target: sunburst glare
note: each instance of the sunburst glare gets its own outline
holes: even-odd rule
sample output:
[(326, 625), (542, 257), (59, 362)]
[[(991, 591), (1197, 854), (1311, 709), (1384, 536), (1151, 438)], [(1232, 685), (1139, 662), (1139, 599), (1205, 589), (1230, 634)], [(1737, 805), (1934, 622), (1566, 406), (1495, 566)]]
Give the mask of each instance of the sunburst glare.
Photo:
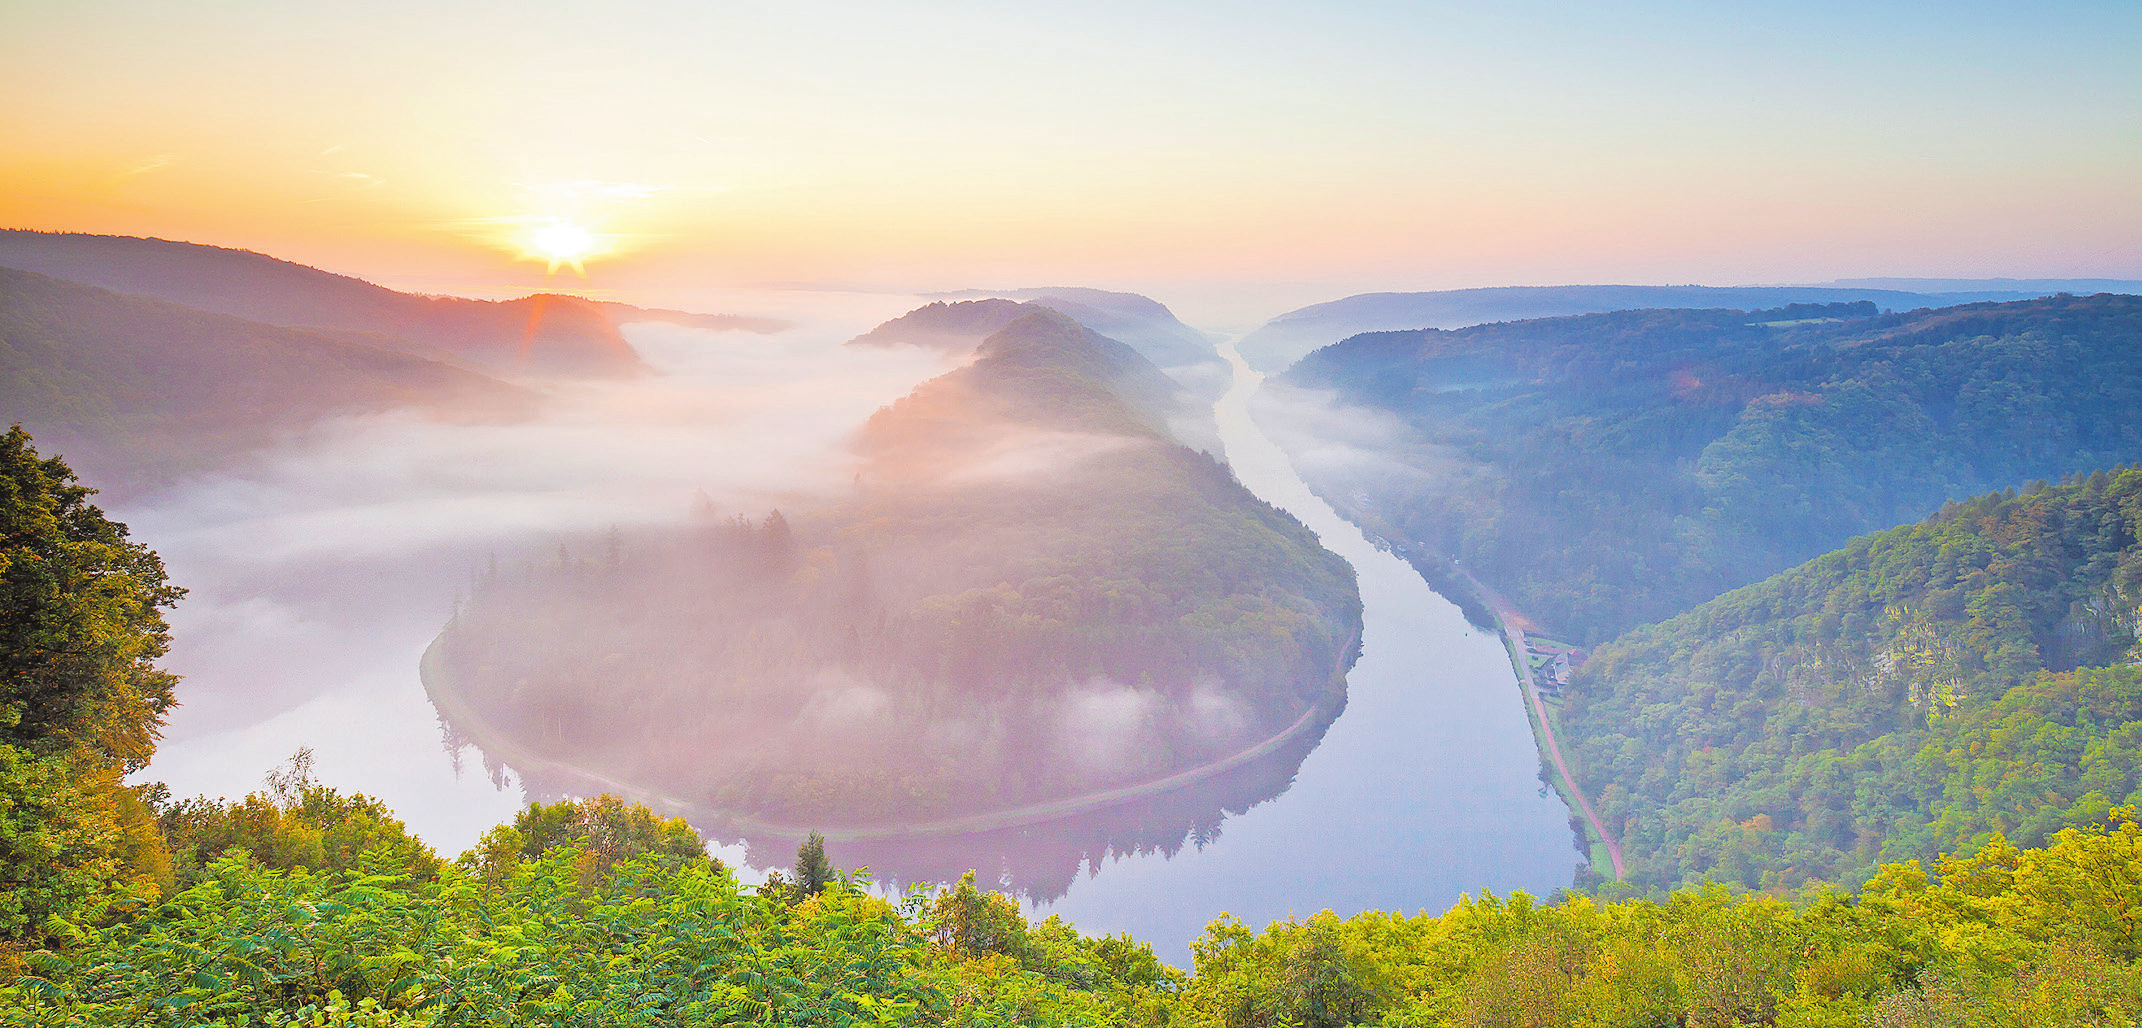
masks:
[(529, 227), (521, 236), (520, 243), (528, 258), (546, 260), (548, 273), (556, 273), (561, 266), (569, 266), (577, 274), (585, 274), (584, 261), (607, 252), (608, 248), (602, 237), (590, 229), (564, 218), (550, 218)]

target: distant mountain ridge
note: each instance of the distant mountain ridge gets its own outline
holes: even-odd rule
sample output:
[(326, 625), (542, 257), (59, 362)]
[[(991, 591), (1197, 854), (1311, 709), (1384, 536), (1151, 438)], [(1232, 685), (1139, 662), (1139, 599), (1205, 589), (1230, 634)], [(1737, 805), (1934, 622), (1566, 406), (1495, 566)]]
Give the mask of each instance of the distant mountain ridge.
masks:
[(455, 420), (512, 419), (532, 413), (537, 398), (527, 391), (458, 367), (313, 332), (269, 325), (13, 269), (0, 268), (0, 422), (17, 422), (115, 491), (152, 487), (214, 466), (327, 416), (407, 407)]
[(985, 298), (959, 301), (936, 301), (887, 321), (848, 341), (848, 345), (873, 346), (916, 346), (941, 350), (957, 355), (971, 354), (985, 338), (1035, 309), (1022, 302), (1001, 298)]
[(508, 302), (411, 294), (257, 253), (191, 243), (133, 237), (0, 230), (0, 265), (263, 323), (335, 333), (359, 333), (359, 341), (436, 358), (449, 354), (490, 371), (520, 374), (617, 376), (639, 374), (645, 370), (633, 348), (618, 333), (610, 312), (580, 298), (543, 293)]
[(1218, 361), (1218, 355), (1210, 337), (1180, 321), (1166, 305), (1140, 294), (1083, 287), (1041, 287), (997, 291), (970, 290), (931, 295), (933, 299), (979, 299), (993, 297), (1036, 302), (1068, 315), (1092, 330), (1131, 346), (1165, 371)]
[(1155, 420), (1155, 427), (1188, 446), (1209, 453), (1221, 453), (1217, 427), (1211, 420), (1210, 400), (1166, 373), (1150, 356), (1127, 343), (1097, 331), (1082, 319), (1040, 300), (1024, 302), (994, 297), (974, 300), (937, 301), (886, 322), (849, 341), (850, 346), (919, 346), (961, 355), (990, 356), (986, 341), (1019, 321), (1040, 315), (1085, 334), (1085, 345), (1101, 356), (1108, 366), (1092, 370), (1135, 407)]
[[(1244, 358), (1258, 369), (1276, 373), (1316, 349), (1360, 333), (1429, 328), (1454, 329), (1483, 324), (1638, 309), (1714, 309), (1751, 310), (1783, 307), (1789, 304), (1870, 301), (1884, 309), (1900, 311), (1951, 306), (1970, 302), (2026, 299), (2062, 291), (2054, 288), (2034, 289), (2032, 283), (1996, 279), (2000, 286), (1943, 292), (1833, 285), (1734, 287), (1613, 285), (1514, 286), (1422, 292), (1362, 294), (1305, 307), (1277, 316), (1237, 344)], [(1925, 280), (1934, 284), (1963, 284), (1945, 280)], [(2106, 282), (2140, 287), (2141, 283)]]
[(1987, 278), (1972, 279), (1951, 278), (1874, 277), (1839, 279), (1827, 284), (1832, 286), (1900, 290), (1945, 296), (2007, 291), (2015, 292), (2020, 299), (2066, 292), (2075, 295), (2090, 295), (2103, 292), (2130, 294), (2142, 293), (2142, 280), (2101, 278), (2043, 279)]

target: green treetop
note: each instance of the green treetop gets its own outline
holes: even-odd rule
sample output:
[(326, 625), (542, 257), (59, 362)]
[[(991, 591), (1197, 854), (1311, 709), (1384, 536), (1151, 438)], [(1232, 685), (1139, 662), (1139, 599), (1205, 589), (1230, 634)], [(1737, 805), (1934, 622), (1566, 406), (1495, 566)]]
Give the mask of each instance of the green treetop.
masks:
[(119, 780), (147, 763), (172, 698), (176, 677), (154, 666), (170, 643), (161, 612), (184, 593), (167, 582), (162, 562), (152, 550), (128, 540), (126, 526), (107, 519), (63, 460), (41, 457), (18, 425), (0, 437), (0, 882), (0, 970), (20, 945), (70, 933), (76, 921), (97, 916), (115, 900), (147, 893), (168, 876), (168, 865), (144, 804)]

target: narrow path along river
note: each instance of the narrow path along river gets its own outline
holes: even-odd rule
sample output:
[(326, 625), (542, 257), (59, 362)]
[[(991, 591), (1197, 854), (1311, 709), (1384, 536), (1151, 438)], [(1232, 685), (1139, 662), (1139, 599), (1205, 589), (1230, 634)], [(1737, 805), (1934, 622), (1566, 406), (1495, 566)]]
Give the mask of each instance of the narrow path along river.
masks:
[[(1587, 797), (1580, 792), (1559, 749), (1551, 718), (1539, 691), (1537, 679), (1528, 662), (1521, 667), (1524, 692), (1538, 725), (1538, 731), (1559, 778), (1577, 802), (1595, 837), (1601, 840), (1610, 860), (1612, 873), (1616, 881), (1624, 880), (1625, 874), (1624, 862), (1618, 840), (1607, 831)], [(1515, 653), (1523, 655), (1528, 653), (1527, 638), (1513, 611), (1498, 600), (1494, 604), (1496, 615), (1504, 625)], [(1468, 573), (1467, 580), (1478, 584)]]
[(1223, 822), (1218, 840), (1167, 857), (1157, 853), (1110, 859), (1037, 914), (1060, 913), (1088, 934), (1126, 931), (1153, 944), (1161, 958), (1188, 967), (1189, 943), (1217, 916), (1229, 912), (1257, 929), (1272, 920), (1330, 909), (1344, 916), (1368, 909), (1440, 912), (1466, 892), (1524, 890), (1541, 895), (1568, 884), (1580, 856), (1573, 847), (1566, 806), (1539, 781), (1539, 760), (1517, 680), (1499, 639), (1472, 626), (1400, 559), (1379, 550), (1311, 493), (1249, 416), (1249, 400), (1262, 380), (1227, 343), (1221, 351), (1235, 367), (1235, 383), (1217, 407), (1221, 433), (1237, 477), (1256, 494), (1296, 515), (1357, 569), (1365, 608), (1362, 658), (1348, 677), (1348, 705), (1283, 795)]

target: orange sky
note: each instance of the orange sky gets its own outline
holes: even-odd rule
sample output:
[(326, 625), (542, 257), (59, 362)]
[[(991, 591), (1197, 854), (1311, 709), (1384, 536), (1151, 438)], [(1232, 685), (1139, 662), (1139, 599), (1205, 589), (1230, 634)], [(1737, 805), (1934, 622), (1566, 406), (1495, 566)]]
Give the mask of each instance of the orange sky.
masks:
[(2130, 3), (2052, 4), (2021, 12), (1961, 3), (1940, 11), (1816, 4), (1645, 6), (1372, 4), (1106, 4), (1046, 16), (982, 4), (617, 4), (232, 3), (68, 3), (0, 12), (0, 226), (165, 236), (259, 250), (400, 286), (474, 292), (537, 288), (546, 275), (512, 240), (549, 218), (586, 226), (613, 252), (588, 260), (585, 289), (682, 296), (696, 284), (839, 283), (897, 290), (1076, 282), (1153, 292), (1258, 282), (1314, 299), (1373, 289), (1590, 281), (1739, 283), (1879, 275), (2142, 276), (2142, 9)]

